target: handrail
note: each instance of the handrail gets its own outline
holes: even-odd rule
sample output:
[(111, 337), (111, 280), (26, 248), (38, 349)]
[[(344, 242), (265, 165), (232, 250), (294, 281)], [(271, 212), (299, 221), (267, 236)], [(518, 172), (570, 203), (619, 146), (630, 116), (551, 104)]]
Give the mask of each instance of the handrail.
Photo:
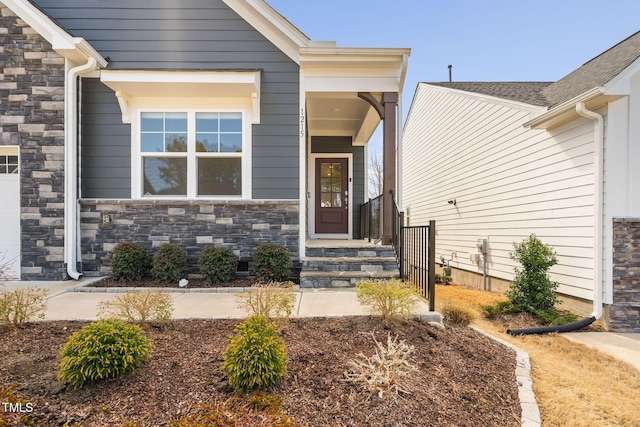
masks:
[(360, 205), (360, 239), (368, 239), (368, 242), (380, 240), (382, 235), (382, 223), (383, 201), (381, 194), (365, 203)]

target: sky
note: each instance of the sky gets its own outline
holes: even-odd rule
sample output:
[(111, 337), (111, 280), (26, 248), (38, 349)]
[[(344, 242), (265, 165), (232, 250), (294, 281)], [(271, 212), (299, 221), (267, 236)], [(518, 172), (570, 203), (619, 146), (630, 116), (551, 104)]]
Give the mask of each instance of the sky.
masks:
[[(265, 0), (312, 40), (331, 40), (343, 47), (387, 47), (412, 49), (403, 96), (404, 112), (406, 116), (418, 82), (448, 81), (448, 64), (452, 65), (453, 81), (557, 81), (586, 62), (640, 30), (640, 0), (389, 0)], [(380, 131), (373, 137), (371, 149), (381, 146)]]

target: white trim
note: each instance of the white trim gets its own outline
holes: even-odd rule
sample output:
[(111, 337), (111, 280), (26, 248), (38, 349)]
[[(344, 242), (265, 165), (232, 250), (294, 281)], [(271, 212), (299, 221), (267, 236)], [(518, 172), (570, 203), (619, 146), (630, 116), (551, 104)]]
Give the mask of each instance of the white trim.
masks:
[(304, 70), (299, 69), (299, 108), (300, 116), (299, 147), (299, 240), (299, 257), (302, 258), (306, 256), (307, 222), (307, 206), (310, 201), (305, 172), (307, 169), (307, 148), (309, 144), (307, 144), (308, 137), (307, 132), (307, 119), (306, 96), (305, 80), (304, 75)]
[[(164, 108), (160, 107), (148, 108), (139, 106), (134, 109), (131, 131), (131, 189), (132, 199), (155, 200), (231, 200), (252, 199), (252, 170), (251, 151), (252, 139), (251, 110), (238, 108), (194, 108), (183, 108), (179, 107), (171, 108)], [(140, 121), (142, 112), (183, 112), (188, 114), (188, 142), (195, 141), (195, 114), (202, 112), (228, 112), (241, 113), (243, 129), (242, 140), (242, 153), (209, 153), (203, 157), (241, 158), (242, 176), (242, 194), (237, 196), (230, 195), (210, 196), (197, 196), (197, 180), (195, 163), (198, 157), (192, 144), (188, 144), (188, 151), (183, 155), (178, 155), (174, 157), (186, 157), (188, 162), (187, 171), (187, 196), (143, 196), (142, 191), (143, 176), (142, 163), (142, 157), (154, 157), (149, 155), (143, 155), (140, 149)]]
[[(0, 261), (4, 263), (11, 262), (11, 266), (8, 271), (4, 271), (10, 278), (10, 280), (20, 280), (21, 276), (21, 261), (22, 255), (21, 232), (21, 218), (20, 197), (21, 179), (20, 172), (21, 166), (19, 146), (0, 146), (0, 156), (18, 156), (18, 174), (1, 174), (0, 176), (12, 181), (11, 187), (17, 180), (17, 199), (12, 201), (17, 209), (17, 218), (11, 219), (11, 223), (17, 227), (18, 231), (18, 237), (17, 242), (10, 242), (13, 243), (17, 243), (17, 255), (13, 258), (7, 258), (6, 256), (7, 252), (2, 252), (0, 249)], [(11, 206), (11, 203), (4, 200), (5, 206)], [(8, 187), (5, 182), (3, 184), (5, 191)], [(6, 236), (3, 236), (3, 240), (6, 245)]]
[[(312, 239), (352, 239), (353, 233), (353, 211), (354, 213), (353, 201), (354, 197), (353, 192), (353, 153), (309, 153), (309, 188), (310, 192), (308, 216), (309, 224), (309, 237)], [(315, 166), (317, 158), (344, 158), (348, 159), (349, 176), (348, 185), (349, 198), (348, 211), (348, 233), (344, 234), (334, 234), (316, 233), (315, 228), (315, 207), (316, 193)]]
[(123, 123), (131, 123), (131, 106), (140, 98), (189, 99), (239, 98), (245, 98), (252, 111), (251, 118), (253, 124), (260, 124), (261, 71), (218, 71), (196, 72), (174, 71), (137, 71), (101, 70), (100, 75), (100, 81), (115, 91), (121, 110)]

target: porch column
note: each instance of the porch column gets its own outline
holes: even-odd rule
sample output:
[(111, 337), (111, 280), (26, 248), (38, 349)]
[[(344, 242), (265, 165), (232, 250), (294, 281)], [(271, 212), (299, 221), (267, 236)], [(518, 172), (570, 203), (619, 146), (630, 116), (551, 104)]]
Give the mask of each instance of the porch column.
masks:
[(392, 205), (394, 197), (396, 193), (396, 111), (398, 100), (398, 93), (392, 92), (387, 92), (383, 94), (384, 117), (383, 126), (383, 227), (382, 243), (386, 245), (391, 244), (392, 238)]
[(397, 131), (396, 126), (396, 111), (399, 97), (397, 92), (385, 92), (382, 96), (382, 100), (381, 104), (371, 93), (359, 93), (358, 96), (374, 107), (383, 121), (383, 224), (382, 243), (386, 245), (391, 244), (392, 236), (392, 209), (393, 197), (396, 193), (396, 135)]

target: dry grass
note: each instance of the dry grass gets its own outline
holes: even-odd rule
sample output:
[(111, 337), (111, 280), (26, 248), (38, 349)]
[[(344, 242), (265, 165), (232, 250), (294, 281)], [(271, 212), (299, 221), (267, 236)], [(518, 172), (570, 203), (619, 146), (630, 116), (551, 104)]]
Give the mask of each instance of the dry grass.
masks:
[[(581, 344), (570, 342), (558, 334), (539, 336), (535, 335), (515, 337), (508, 335), (504, 325), (479, 318), (473, 324), (493, 335), (510, 342), (528, 352), (531, 360), (534, 389), (545, 427), (566, 426), (640, 426), (640, 412), (637, 407), (640, 400), (640, 372), (628, 364), (603, 353), (589, 348)], [(480, 312), (477, 306), (491, 304), (506, 297), (497, 294), (455, 286), (438, 286), (436, 290), (436, 309), (449, 302), (455, 302), (476, 308)]]

